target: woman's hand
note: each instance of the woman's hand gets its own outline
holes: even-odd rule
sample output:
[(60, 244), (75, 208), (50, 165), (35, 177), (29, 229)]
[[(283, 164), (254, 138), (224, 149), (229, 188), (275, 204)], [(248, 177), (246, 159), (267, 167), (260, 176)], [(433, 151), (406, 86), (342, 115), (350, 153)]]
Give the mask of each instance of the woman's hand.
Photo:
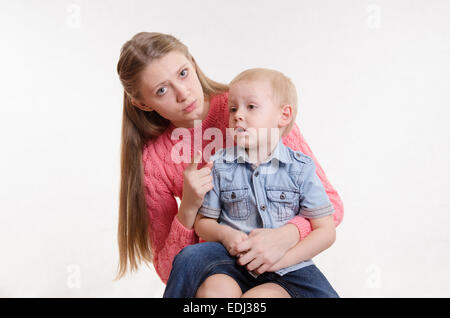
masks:
[(178, 214), (178, 218), (183, 225), (188, 228), (192, 228), (199, 208), (201, 207), (205, 194), (213, 188), (213, 180), (211, 174), (212, 162), (208, 162), (203, 168), (197, 170), (198, 164), (201, 159), (201, 151), (197, 151), (194, 155), (192, 161), (185, 169), (183, 173), (183, 187), (182, 198)]
[(295, 245), (299, 239), (299, 235), (297, 227), (292, 224), (287, 224), (282, 227), (274, 229), (262, 228), (264, 229), (256, 229), (250, 232), (248, 239), (239, 244), (236, 248), (237, 253), (242, 253), (238, 260), (239, 265), (246, 266), (249, 271), (256, 271), (256, 273), (261, 274), (276, 267), (273, 266), (285, 255), (287, 251)]

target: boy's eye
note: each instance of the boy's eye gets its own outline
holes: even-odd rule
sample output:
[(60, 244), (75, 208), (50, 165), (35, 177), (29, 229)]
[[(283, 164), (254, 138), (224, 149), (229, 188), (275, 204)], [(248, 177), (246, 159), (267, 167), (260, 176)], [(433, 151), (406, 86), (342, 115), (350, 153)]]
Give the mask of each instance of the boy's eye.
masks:
[(257, 106), (251, 104), (247, 106), (249, 107), (247, 108), (253, 109)]
[(235, 107), (230, 107), (229, 111), (232, 113), (237, 111), (237, 108)]
[(162, 95), (167, 91), (167, 88), (165, 87), (161, 87), (161, 88), (157, 90), (157, 95), (161, 96)]

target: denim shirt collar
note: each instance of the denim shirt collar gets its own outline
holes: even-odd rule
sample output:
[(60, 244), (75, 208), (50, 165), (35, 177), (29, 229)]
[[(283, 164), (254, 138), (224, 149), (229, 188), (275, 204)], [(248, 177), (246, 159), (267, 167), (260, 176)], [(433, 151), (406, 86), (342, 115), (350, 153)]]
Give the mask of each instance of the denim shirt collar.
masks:
[[(274, 158), (280, 162), (287, 163), (291, 162), (291, 158), (289, 154), (288, 150), (284, 144), (283, 144), (281, 138), (272, 154), (263, 162), (260, 164), (270, 163)], [(246, 162), (251, 163), (248, 157), (247, 152), (244, 147), (239, 146), (235, 146), (231, 151), (227, 151), (224, 158), (228, 162), (232, 162), (237, 160), (240, 163)]]

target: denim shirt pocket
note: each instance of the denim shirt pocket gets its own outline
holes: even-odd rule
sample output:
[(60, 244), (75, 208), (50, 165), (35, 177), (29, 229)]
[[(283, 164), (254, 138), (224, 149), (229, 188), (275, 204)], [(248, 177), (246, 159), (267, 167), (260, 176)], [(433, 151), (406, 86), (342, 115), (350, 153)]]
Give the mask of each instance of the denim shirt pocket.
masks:
[(240, 188), (242, 189), (225, 190), (221, 190), (220, 197), (224, 209), (231, 219), (238, 220), (247, 220), (250, 214), (250, 211), (248, 201), (248, 188)]
[(292, 219), (299, 212), (300, 200), (300, 193), (291, 189), (274, 188), (266, 188), (266, 190), (269, 206), (269, 210), (273, 215), (277, 221), (283, 222)]

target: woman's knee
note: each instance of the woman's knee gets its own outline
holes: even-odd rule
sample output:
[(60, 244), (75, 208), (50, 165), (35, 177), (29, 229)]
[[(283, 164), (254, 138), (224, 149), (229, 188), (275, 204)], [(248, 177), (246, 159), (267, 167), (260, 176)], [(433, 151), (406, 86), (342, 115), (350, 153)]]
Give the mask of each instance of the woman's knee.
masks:
[(206, 242), (197, 244), (189, 245), (183, 248), (175, 257), (173, 261), (173, 267), (177, 264), (183, 264), (196, 262), (201, 263), (208, 263), (209, 259), (216, 260), (223, 252), (223, 248), (222, 244), (215, 242)]
[(236, 281), (231, 277), (225, 274), (215, 274), (210, 276), (202, 283), (198, 289), (196, 294), (196, 298), (238, 298), (242, 296), (242, 291), (240, 287)]

